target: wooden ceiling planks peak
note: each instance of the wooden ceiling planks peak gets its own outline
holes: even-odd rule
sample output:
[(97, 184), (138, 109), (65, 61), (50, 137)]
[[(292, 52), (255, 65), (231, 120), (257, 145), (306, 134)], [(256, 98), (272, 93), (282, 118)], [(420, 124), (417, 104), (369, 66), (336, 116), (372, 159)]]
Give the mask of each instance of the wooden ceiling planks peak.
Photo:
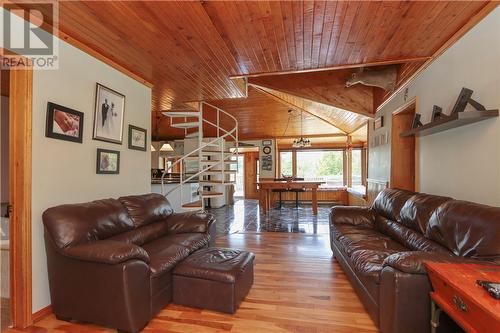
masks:
[(271, 89), (252, 84), (250, 86), (258, 91), (283, 104), (295, 111), (300, 111), (311, 115), (343, 132), (343, 133), (347, 133), (345, 129), (341, 128), (335, 121), (336, 119), (331, 119), (330, 115), (325, 115), (320, 112), (316, 112), (310, 108), (304, 105), (303, 99)]
[(370, 117), (373, 117), (373, 95), (371, 87), (360, 85), (356, 85), (346, 88), (345, 84), (352, 72), (350, 69), (342, 70), (296, 74), (269, 76), (257, 77), (249, 78), (249, 83), (290, 94), (295, 96), (324, 104)]

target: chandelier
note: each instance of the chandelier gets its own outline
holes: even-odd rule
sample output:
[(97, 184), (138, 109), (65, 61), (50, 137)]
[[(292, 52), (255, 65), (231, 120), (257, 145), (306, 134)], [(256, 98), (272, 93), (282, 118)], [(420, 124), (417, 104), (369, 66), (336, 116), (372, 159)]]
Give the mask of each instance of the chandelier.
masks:
[(293, 141), (292, 146), (294, 148), (303, 148), (310, 147), (311, 145), (311, 143), (309, 139), (303, 137), (303, 121), (302, 110), (300, 115), (301, 117), (301, 136)]

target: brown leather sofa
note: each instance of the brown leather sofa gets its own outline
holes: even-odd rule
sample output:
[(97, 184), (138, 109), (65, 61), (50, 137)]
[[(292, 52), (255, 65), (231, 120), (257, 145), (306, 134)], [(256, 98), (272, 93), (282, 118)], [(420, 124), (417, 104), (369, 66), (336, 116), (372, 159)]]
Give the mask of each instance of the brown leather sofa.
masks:
[(429, 294), (431, 287), (423, 263), (427, 261), (450, 262), (468, 262), (500, 264), (500, 208), (493, 207), (437, 196), (394, 189), (386, 189), (379, 194), (371, 207), (333, 207), (330, 216), (330, 234), (331, 248), (336, 258), (342, 266), (371, 317), (380, 328), (382, 333), (426, 333), (430, 331), (430, 303)]
[(143, 195), (93, 201), (88, 203), (62, 205), (46, 210), (43, 215), (52, 309), (58, 319), (68, 320), (72, 319), (112, 327), (124, 332), (139, 332), (172, 298), (172, 270), (176, 265), (195, 251), (213, 244), (215, 233), (215, 221), (212, 215), (200, 213), (174, 213), (165, 197), (157, 194)]

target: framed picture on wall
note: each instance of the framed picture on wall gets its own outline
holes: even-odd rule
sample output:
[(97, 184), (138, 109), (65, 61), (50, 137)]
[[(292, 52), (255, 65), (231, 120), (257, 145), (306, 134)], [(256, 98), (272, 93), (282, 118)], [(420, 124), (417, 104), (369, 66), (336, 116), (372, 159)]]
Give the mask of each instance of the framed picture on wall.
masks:
[(94, 119), (93, 139), (120, 144), (122, 144), (125, 103), (125, 96), (117, 92), (98, 83), (97, 82), (96, 88)]
[(82, 143), (83, 139), (83, 127), (84, 115), (83, 113), (57, 104), (50, 102), (47, 103), (46, 128), (45, 133), (46, 137), (68, 141)]
[(147, 130), (139, 127), (134, 126), (129, 124), (128, 131), (128, 148), (131, 149), (145, 151), (147, 150)]
[(97, 148), (96, 169), (96, 174), (119, 174), (120, 164), (120, 153), (119, 151), (103, 149)]

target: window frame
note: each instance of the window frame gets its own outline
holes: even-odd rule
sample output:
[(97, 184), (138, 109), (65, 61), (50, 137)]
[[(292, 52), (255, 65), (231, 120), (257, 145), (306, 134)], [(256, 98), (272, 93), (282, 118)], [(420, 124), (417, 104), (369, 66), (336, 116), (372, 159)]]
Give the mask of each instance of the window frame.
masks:
[(279, 173), (279, 178), (281, 178), (282, 173), (281, 152), (292, 152), (292, 176), (297, 178), (297, 153), (304, 151), (341, 151), (343, 154), (343, 186), (352, 187), (352, 150), (359, 150), (361, 153), (361, 184), (366, 186), (367, 168), (367, 147), (354, 147), (349, 150), (345, 148), (311, 148), (301, 149), (289, 148), (279, 149), (277, 152), (277, 169)]

